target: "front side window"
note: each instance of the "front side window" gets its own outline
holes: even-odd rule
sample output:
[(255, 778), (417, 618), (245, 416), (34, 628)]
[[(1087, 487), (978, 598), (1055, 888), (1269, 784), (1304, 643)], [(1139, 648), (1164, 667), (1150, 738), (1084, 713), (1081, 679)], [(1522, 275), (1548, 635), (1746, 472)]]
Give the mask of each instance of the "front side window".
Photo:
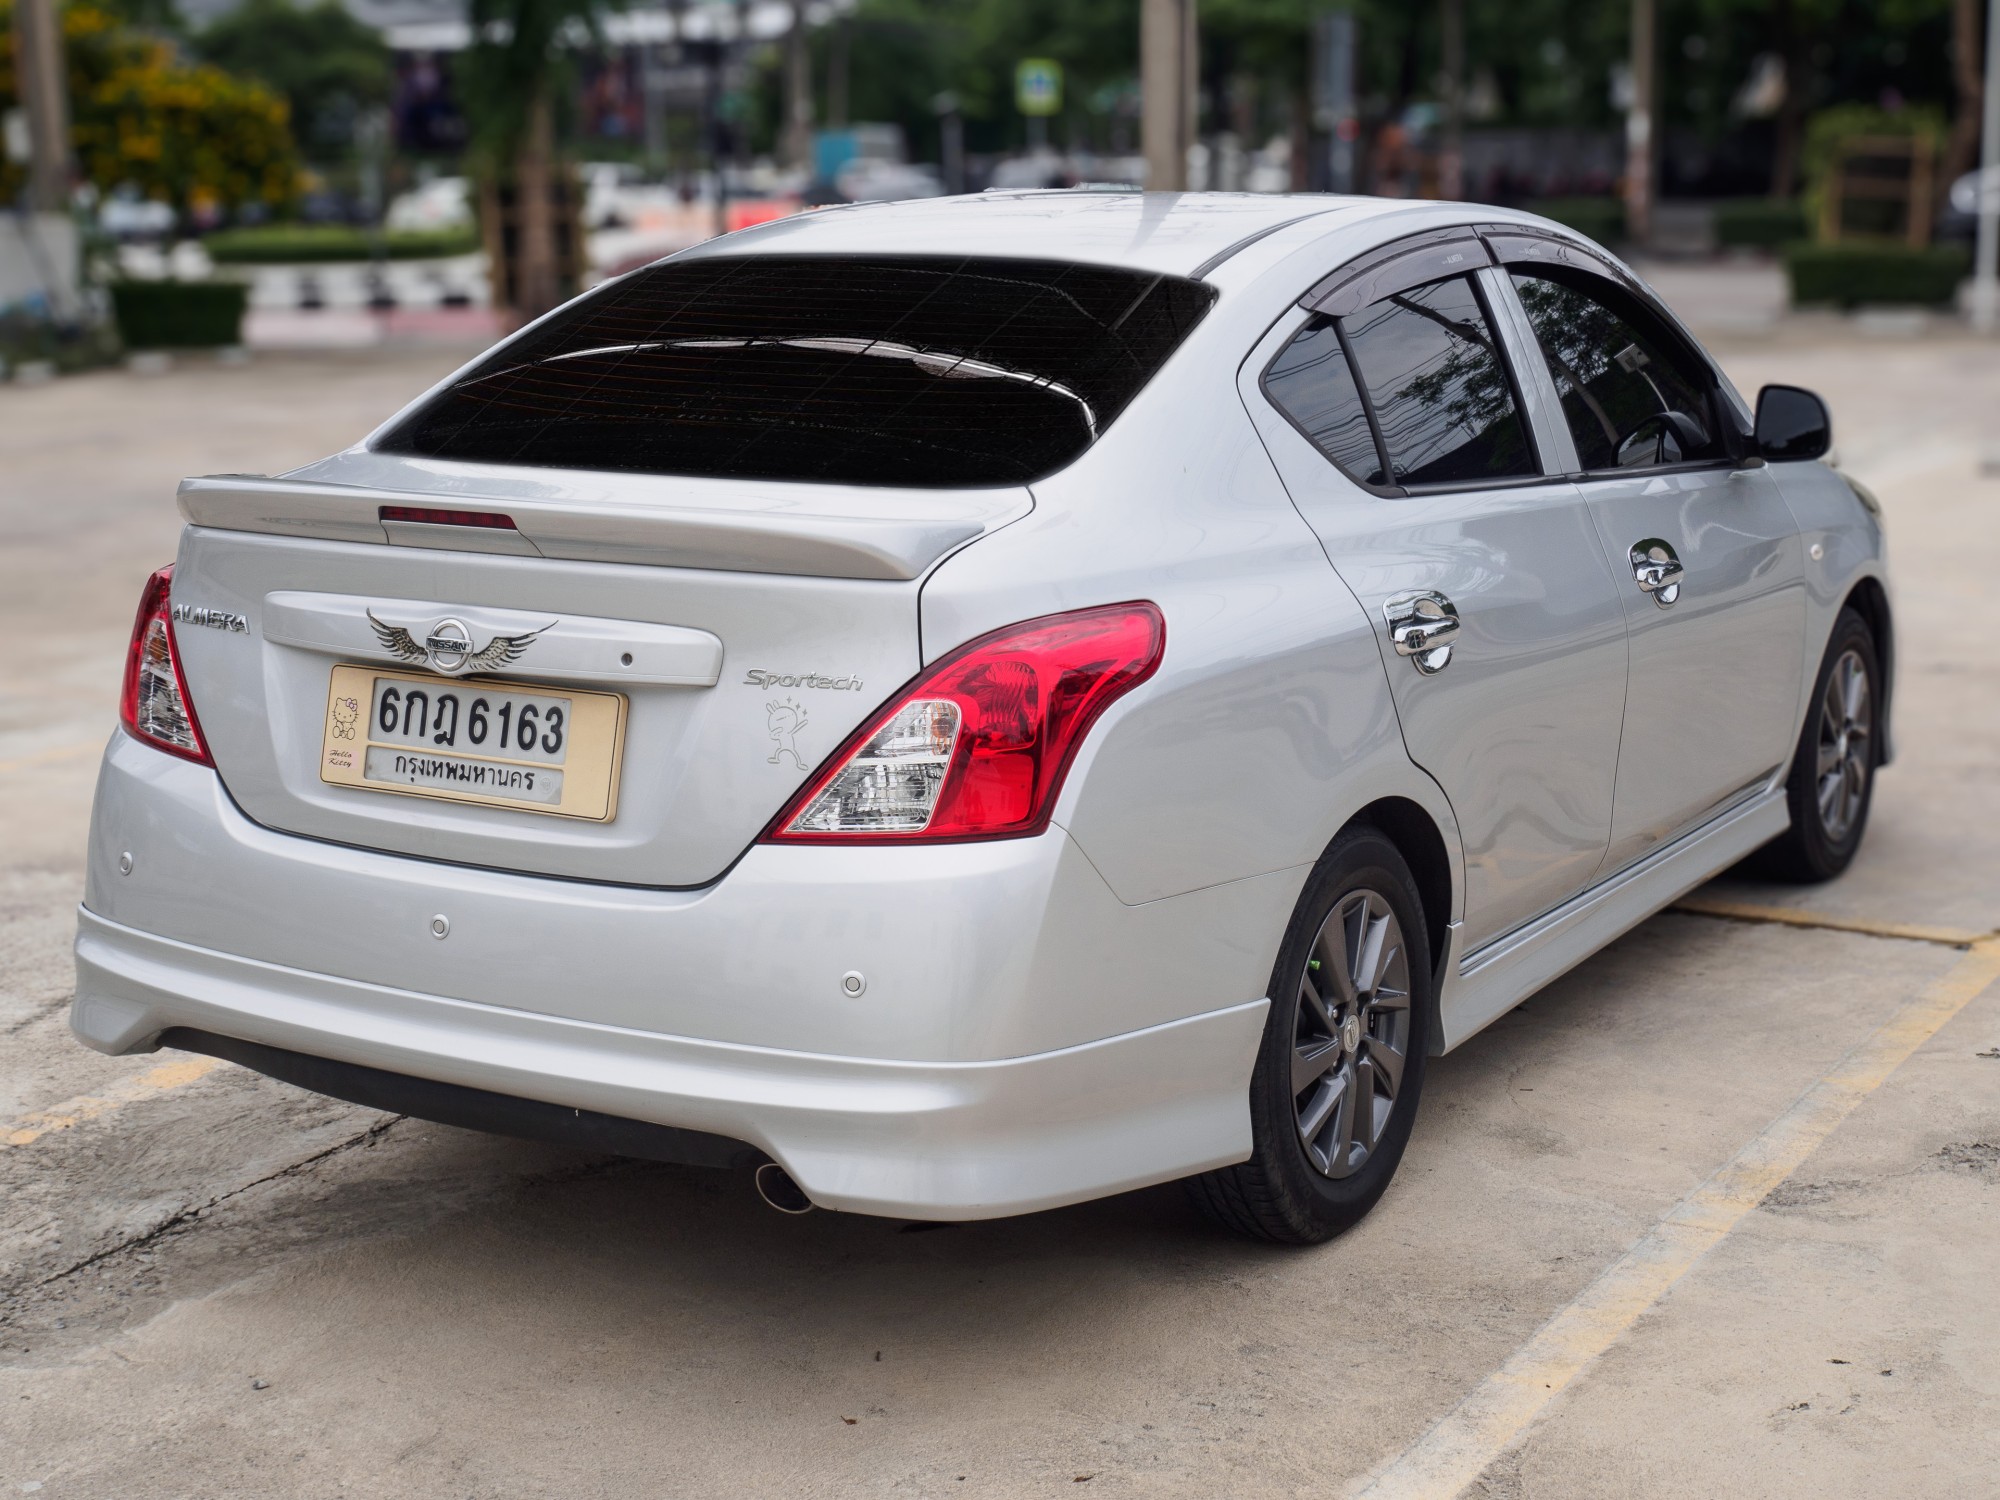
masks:
[(1455, 277), (1391, 295), (1341, 319), (1318, 316), (1295, 336), (1266, 373), (1264, 389), (1325, 455), (1352, 477), (1371, 486), (1437, 486), (1534, 476), (1538, 471), (1506, 365), (1477, 292), (1467, 278)]
[(1538, 272), (1513, 274), (1513, 282), (1545, 357), (1584, 471), (1596, 472), (1723, 459), (1727, 456), (1710, 394), (1711, 384), (1698, 359), (1635, 300), (1590, 273)]
[(1020, 484), (1066, 466), (1094, 442), (1162, 365), (1211, 305), (1213, 289), (1183, 278), (1121, 268), (998, 258), (755, 255), (669, 261), (621, 278), (566, 308), (432, 397), (378, 441), (377, 450), (453, 460), (654, 474), (924, 487)]

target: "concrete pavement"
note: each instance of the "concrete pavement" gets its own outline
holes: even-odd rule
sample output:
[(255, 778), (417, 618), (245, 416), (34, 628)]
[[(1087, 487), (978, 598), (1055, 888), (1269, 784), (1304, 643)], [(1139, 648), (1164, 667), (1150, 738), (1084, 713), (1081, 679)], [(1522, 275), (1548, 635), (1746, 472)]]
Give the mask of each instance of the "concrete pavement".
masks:
[[(951, 1227), (768, 1213), (733, 1179), (480, 1137), (324, 1101), (227, 1066), (161, 1077), (180, 1055), (105, 1060), (69, 1042), (62, 1012), (89, 788), (141, 579), (173, 551), (172, 486), (181, 473), (283, 469), (351, 440), (453, 364), (450, 353), (362, 352), (140, 379), (114, 372), (0, 395), (0, 520), (9, 584), (0, 597), (0, 794), (7, 808), (0, 860), (0, 1490), (53, 1496), (1024, 1495), (1091, 1487), (1147, 1496), (1335, 1494), (1420, 1471), (1432, 1430), (1560, 1317), (1582, 1318), (1604, 1353), (1549, 1368), (1551, 1393), (1526, 1425), (1475, 1425), (1471, 1493), (1492, 1496), (1969, 1496), (1993, 1489), (2000, 1441), (2000, 988), (1947, 1005), (1972, 961), (1952, 943), (1875, 935), (1912, 926), (2000, 929), (2000, 677), (1976, 627), (2000, 537), (2000, 481), (1977, 476), (2000, 380), (2000, 349), (1954, 336), (1868, 340), (1819, 322), (1718, 335), (1717, 349), (1745, 389), (1779, 378), (1821, 389), (1835, 410), (1843, 462), (1880, 492), (1888, 515), (1902, 635), (1897, 764), (1880, 781), (1868, 848), (1843, 881), (1810, 892), (1721, 880), (1703, 894), (1718, 909), (1822, 914), (1861, 932), (1667, 912), (1433, 1067), (1412, 1151), (1383, 1205), (1341, 1242), (1302, 1254), (1233, 1242), (1204, 1225), (1171, 1186), (1019, 1220)], [(1669, 1281), (1592, 1323), (1590, 1290), (1798, 1104), (1909, 1005), (1931, 1001), (1911, 1056), (1854, 1095), (1799, 1162)]]

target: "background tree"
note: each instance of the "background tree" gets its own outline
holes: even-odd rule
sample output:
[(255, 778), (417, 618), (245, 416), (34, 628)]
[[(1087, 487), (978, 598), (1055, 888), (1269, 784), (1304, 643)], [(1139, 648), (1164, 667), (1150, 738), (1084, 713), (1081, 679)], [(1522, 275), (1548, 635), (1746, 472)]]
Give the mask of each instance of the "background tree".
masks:
[(300, 7), (289, 0), (246, 0), (213, 21), (194, 38), (193, 49), (201, 58), (238, 75), (257, 79), (286, 96), (301, 149), (309, 156), (323, 159), (345, 155), (351, 149), (356, 121), (362, 111), (389, 102), (393, 81), (390, 50), (378, 31), (351, 14), (335, 0)]
[[(288, 106), (282, 95), (212, 65), (184, 63), (168, 39), (128, 25), (94, 5), (72, 3), (62, 11), (75, 151), (82, 176), (105, 193), (128, 185), (183, 212), (232, 209), (254, 203), (279, 212), (292, 204), (299, 190), (299, 160), (291, 137)], [(16, 107), (11, 3), (0, 0), (0, 116)], [(20, 189), (20, 166), (0, 158), (0, 199), (11, 201)]]
[(571, 58), (577, 44), (599, 38), (599, 17), (609, 7), (604, 0), (471, 0), (468, 17), (475, 42), (461, 58), (457, 77), (472, 133), (472, 165), (485, 184), (484, 201), (490, 218), (508, 198), (515, 204), (512, 241), (490, 223), (488, 240), (511, 265), (499, 267), (501, 284), (512, 288), (512, 310), (526, 321), (554, 307), (565, 297), (558, 257), (556, 119), (557, 99), (571, 96), (573, 80)]

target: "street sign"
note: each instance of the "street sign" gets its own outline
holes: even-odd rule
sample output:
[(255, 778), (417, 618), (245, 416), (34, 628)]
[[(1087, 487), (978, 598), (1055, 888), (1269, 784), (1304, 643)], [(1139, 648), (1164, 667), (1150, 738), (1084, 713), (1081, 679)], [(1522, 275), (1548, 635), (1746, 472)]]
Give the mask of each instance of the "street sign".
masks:
[(1058, 62), (1046, 59), (1023, 59), (1016, 67), (1016, 103), (1020, 113), (1029, 116), (1052, 116), (1060, 113), (1062, 102), (1062, 68)]

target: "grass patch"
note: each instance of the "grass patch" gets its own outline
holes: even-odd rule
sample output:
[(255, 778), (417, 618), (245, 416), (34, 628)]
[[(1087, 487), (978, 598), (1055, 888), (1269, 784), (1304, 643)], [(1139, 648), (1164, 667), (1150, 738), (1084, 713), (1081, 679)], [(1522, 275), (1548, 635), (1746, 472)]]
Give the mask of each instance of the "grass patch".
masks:
[[(353, 226), (278, 224), (216, 231), (202, 241), (211, 260), (218, 264), (291, 264), (368, 261), (374, 257), (374, 239), (369, 231)], [(383, 236), (385, 253), (388, 259), (420, 259), (464, 255), (480, 248), (478, 231), (469, 226), (457, 229), (390, 231)]]

